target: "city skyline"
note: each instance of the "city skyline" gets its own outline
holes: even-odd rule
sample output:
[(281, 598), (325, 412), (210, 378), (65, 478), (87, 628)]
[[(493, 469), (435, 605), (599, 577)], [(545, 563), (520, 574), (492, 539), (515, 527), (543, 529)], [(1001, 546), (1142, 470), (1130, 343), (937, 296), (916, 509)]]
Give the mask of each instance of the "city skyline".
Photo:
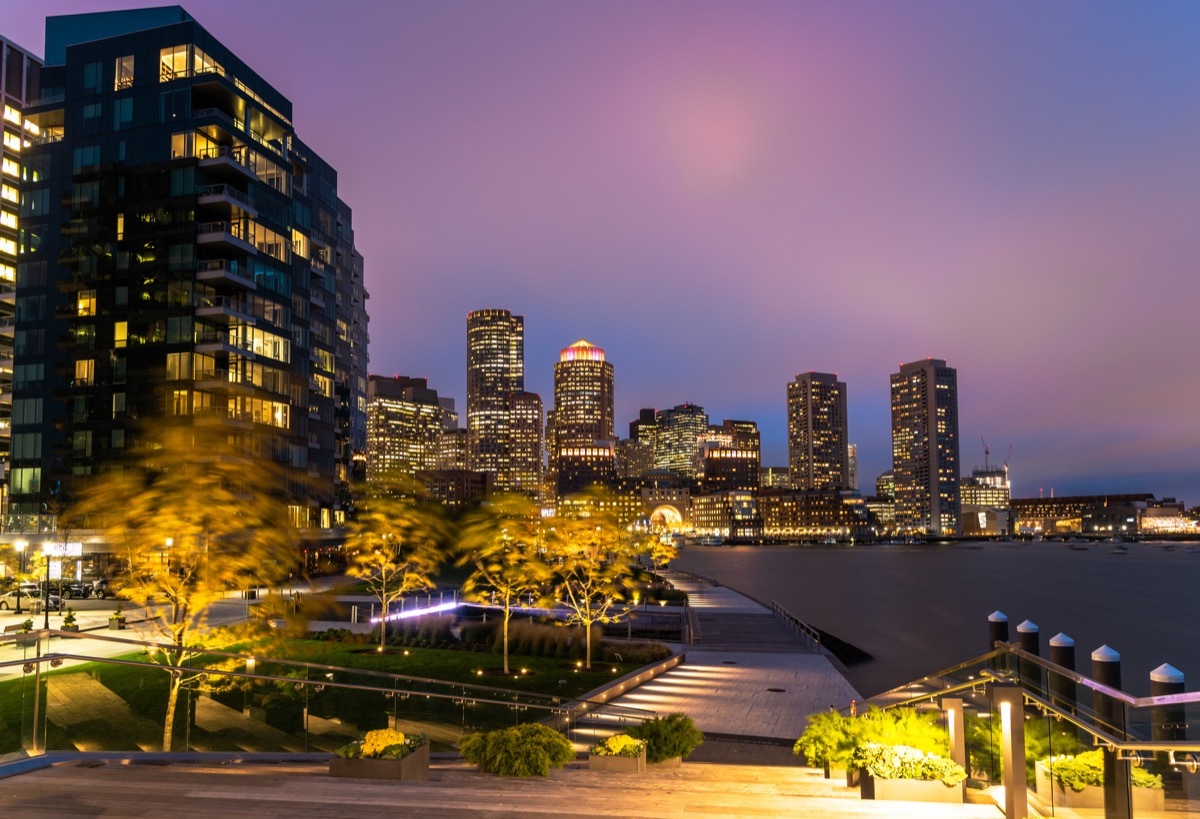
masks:
[[(1030, 3), (978, 8), (949, 3), (841, 5), (673, 3), (644, 6), (545, 3), (354, 6), (338, 16), (287, 13), (298, 4), (196, 1), (182, 7), (293, 101), (307, 141), (339, 170), (339, 191), (351, 205), (374, 315), (402, 318), (372, 326), (371, 372), (422, 377), (465, 409), (463, 317), (471, 310), (497, 306), (526, 316), (526, 389), (549, 397), (557, 352), (581, 336), (604, 348), (616, 368), (615, 419), (619, 431), (644, 407), (697, 403), (713, 418), (747, 418), (760, 424), (764, 466), (786, 464), (786, 384), (802, 371), (832, 372), (849, 385), (849, 441), (858, 445), (860, 487), (891, 466), (888, 375), (903, 361), (942, 357), (960, 373), (961, 472), (983, 463), (982, 435), (997, 454), (1012, 444), (1014, 496), (1143, 491), (1200, 503), (1200, 430), (1192, 418), (1200, 390), (1189, 355), (1198, 337), (1187, 311), (1195, 291), (1197, 167), (1200, 7)], [(2, 34), (41, 57), (45, 15), (140, 7), (146, 3), (49, 0), (8, 13)]]

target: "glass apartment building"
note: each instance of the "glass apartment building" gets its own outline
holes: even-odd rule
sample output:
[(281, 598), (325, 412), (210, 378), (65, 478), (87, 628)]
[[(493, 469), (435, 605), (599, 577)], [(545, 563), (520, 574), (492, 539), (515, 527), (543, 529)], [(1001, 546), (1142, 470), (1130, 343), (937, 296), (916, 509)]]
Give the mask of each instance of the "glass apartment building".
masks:
[(178, 6), (48, 18), (41, 95), (24, 112), (39, 137), (25, 150), (14, 342), (11, 511), (36, 516), (55, 497), (68, 502), (82, 482), (137, 445), (147, 422), (222, 425), (239, 444), (286, 467), (292, 519), (299, 527), (329, 527), (341, 516), (354, 455), (366, 447), (367, 316), (362, 257), (355, 251), (350, 209), (338, 198), (337, 173), (296, 135), (290, 102)]
[(901, 533), (946, 537), (955, 536), (961, 533), (961, 508), (959, 476), (959, 437), (957, 409), (957, 372), (943, 360), (928, 359), (901, 365), (900, 371), (891, 375), (892, 442), (896, 525)]
[(792, 488), (805, 491), (850, 488), (848, 446), (847, 386), (833, 374), (808, 372), (797, 375), (787, 386), (789, 467)]

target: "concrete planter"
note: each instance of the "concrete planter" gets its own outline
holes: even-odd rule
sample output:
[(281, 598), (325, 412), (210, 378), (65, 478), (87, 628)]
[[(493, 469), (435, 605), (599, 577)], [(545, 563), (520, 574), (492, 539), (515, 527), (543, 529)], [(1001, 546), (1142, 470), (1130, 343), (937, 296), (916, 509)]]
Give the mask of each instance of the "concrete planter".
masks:
[(108, 623), (109, 630), (122, 630), (126, 628), (126, 621), (124, 617), (110, 617)]
[(646, 772), (647, 768), (645, 749), (643, 748), (638, 757), (612, 756), (599, 756), (589, 753), (589, 770), (622, 773)]
[(382, 780), (429, 781), (429, 743), (424, 743), (402, 759), (390, 760), (372, 759), (366, 758), (346, 759), (335, 756), (329, 760), (329, 772), (331, 776)]
[[(1053, 782), (1048, 770), (1040, 761), (1035, 764), (1036, 780), (1036, 792), (1039, 798), (1057, 807), (1088, 809), (1104, 809), (1104, 790), (1102, 786), (1086, 786), (1078, 792)], [(1134, 813), (1161, 811), (1165, 811), (1165, 791), (1161, 789), (1131, 788)]]
[(682, 766), (682, 757), (677, 756), (666, 759), (660, 762), (654, 763), (647, 762), (647, 770), (664, 769), (680, 769)]
[(939, 802), (960, 804), (964, 801), (962, 785), (948, 786), (937, 780), (889, 779), (878, 779), (863, 770), (860, 775), (861, 798), (874, 800)]
[(64, 632), (72, 632), (77, 633), (81, 630), (78, 624), (67, 625), (65, 624), (60, 626), (60, 630)]

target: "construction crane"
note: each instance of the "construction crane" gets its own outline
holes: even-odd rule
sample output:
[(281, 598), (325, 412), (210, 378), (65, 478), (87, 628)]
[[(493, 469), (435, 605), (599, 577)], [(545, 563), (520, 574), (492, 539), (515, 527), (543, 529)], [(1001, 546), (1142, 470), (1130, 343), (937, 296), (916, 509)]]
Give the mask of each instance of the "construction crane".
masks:
[(985, 465), (984, 472), (988, 471), (989, 467), (988, 461), (990, 452), (989, 446), (982, 435), (980, 437), (984, 447), (985, 461)]

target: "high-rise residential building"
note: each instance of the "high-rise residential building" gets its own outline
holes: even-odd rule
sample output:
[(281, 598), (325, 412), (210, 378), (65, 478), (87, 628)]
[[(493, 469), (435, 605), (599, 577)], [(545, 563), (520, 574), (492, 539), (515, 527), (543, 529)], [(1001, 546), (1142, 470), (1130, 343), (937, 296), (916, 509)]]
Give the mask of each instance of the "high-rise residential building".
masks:
[(697, 477), (699, 470), (699, 442), (708, 431), (708, 417), (702, 407), (687, 403), (656, 412), (655, 454), (655, 469), (665, 469), (681, 477), (692, 479)]
[(799, 374), (788, 385), (788, 434), (789, 464), (792, 486), (800, 491), (849, 488), (846, 384), (833, 374), (809, 372)]
[(735, 490), (756, 491), (760, 488), (760, 435), (755, 422), (725, 419), (721, 426), (710, 426), (699, 442), (700, 452), (701, 484), (704, 492)]
[(852, 443), (847, 445), (847, 454), (848, 484), (846, 488), (854, 490), (858, 489), (858, 468), (857, 445)]
[(369, 379), (367, 421), (367, 480), (371, 482), (415, 480), (418, 472), (439, 469), (440, 440), (447, 425), (445, 408), (440, 401), (436, 391), (428, 387), (426, 378), (391, 377), (372, 375)]
[(467, 470), (468, 432), (466, 428), (460, 428), (444, 429), (439, 441), (438, 470)]
[(303, 528), (336, 524), (355, 452), (366, 448), (367, 316), (362, 257), (355, 251), (350, 210), (338, 197), (337, 173), (295, 134), (291, 102), (178, 6), (56, 17), (48, 18), (41, 95), (25, 112), (40, 137), (25, 150), (22, 227), (27, 249), (19, 261), (17, 306), (13, 434), (20, 447), (13, 457), (10, 483), (14, 511), (35, 512), (51, 497), (70, 498), (77, 486), (136, 443), (145, 422), (222, 425), (230, 439), (285, 466), (292, 521)]
[(527, 495), (536, 499), (541, 497), (543, 477), (543, 407), (540, 394), (521, 391), (510, 394), (510, 407), (511, 453), (509, 491)]
[(12, 394), (14, 377), (14, 339), (16, 306), (17, 258), (19, 242), (18, 223), (20, 204), (19, 188), (24, 175), (23, 154), (40, 136), (38, 125), (24, 116), (25, 105), (40, 96), (41, 61), (27, 51), (0, 37), (0, 105), (3, 115), (0, 125), (4, 136), (0, 145), (0, 521), (8, 515), (8, 478), (11, 447)]
[(957, 372), (943, 360), (928, 359), (901, 365), (899, 372), (891, 374), (892, 442), (895, 492), (896, 524), (902, 533), (954, 536), (961, 532), (960, 508), (958, 415), (957, 410)]
[(612, 363), (605, 360), (605, 350), (581, 339), (562, 350), (554, 369), (554, 407), (547, 415), (547, 440), (551, 475), (556, 477), (562, 450), (599, 443), (615, 440), (614, 423), (614, 369)]
[(471, 312), (467, 317), (467, 395), (468, 469), (492, 473), (495, 487), (506, 491), (511, 488), (512, 452), (512, 394), (524, 391), (524, 318), (502, 309), (485, 309)]

